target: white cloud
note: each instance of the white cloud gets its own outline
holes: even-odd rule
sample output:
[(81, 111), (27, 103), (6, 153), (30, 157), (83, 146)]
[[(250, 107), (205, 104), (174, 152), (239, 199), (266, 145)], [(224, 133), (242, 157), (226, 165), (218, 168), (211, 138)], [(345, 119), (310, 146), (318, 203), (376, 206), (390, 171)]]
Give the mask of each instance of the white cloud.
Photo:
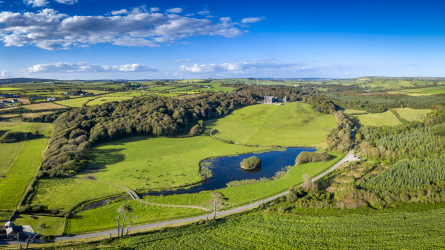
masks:
[(112, 11), (111, 14), (113, 15), (128, 14), (128, 10), (124, 9), (117, 11)]
[(160, 10), (161, 9), (157, 7), (154, 7), (150, 8), (150, 11), (153, 12), (159, 12)]
[(150, 67), (139, 64), (129, 64), (117, 66), (98, 65), (94, 64), (89, 64), (85, 62), (71, 63), (65, 63), (60, 62), (52, 64), (38, 64), (31, 67), (25, 70), (28, 73), (78, 73), (101, 72), (155, 72), (160, 71), (154, 67)]
[(246, 24), (251, 23), (256, 23), (261, 21), (265, 19), (264, 18), (254, 17), (250, 17), (248, 18), (243, 18), (241, 22), (242, 23)]
[(206, 16), (210, 14), (210, 11), (206, 10), (202, 10), (204, 11), (199, 11), (198, 14)]
[(253, 60), (237, 62), (230, 63), (216, 64), (203, 64), (201, 65), (195, 64), (192, 66), (180, 65), (180, 72), (200, 74), (203, 73), (217, 73), (219, 74), (224, 73), (241, 74), (261, 72), (268, 71), (294, 71), (305, 70), (307, 69), (304, 63), (282, 63), (278, 62), (274, 59), (267, 59), (263, 60)]
[(167, 12), (169, 13), (173, 13), (178, 14), (183, 12), (183, 9), (181, 8), (170, 8), (172, 9), (168, 9)]
[(114, 16), (70, 16), (51, 9), (45, 9), (34, 12), (17, 13), (6, 11), (0, 12), (0, 40), (7, 46), (36, 46), (40, 48), (49, 50), (62, 49), (68, 49), (74, 47), (83, 47), (96, 44), (105, 43), (123, 46), (138, 46), (155, 47), (162, 43), (169, 43), (185, 38), (199, 36), (221, 36), (230, 38), (239, 36), (248, 31), (242, 30), (238, 23), (232, 22), (229, 17), (221, 18), (219, 23), (205, 18), (194, 18), (173, 14), (166, 14), (149, 12), (144, 8), (136, 8), (126, 14), (124, 9), (113, 12)]
[(3, 78), (7, 78), (12, 77), (12, 73), (7, 70), (2, 70), (4, 71), (0, 71), (0, 77)]
[(46, 6), (49, 2), (46, 0), (23, 0), (24, 3), (28, 5), (31, 5), (33, 7), (41, 7)]
[(72, 5), (79, 2), (77, 1), (79, 0), (54, 0), (57, 2), (61, 4), (65, 4)]

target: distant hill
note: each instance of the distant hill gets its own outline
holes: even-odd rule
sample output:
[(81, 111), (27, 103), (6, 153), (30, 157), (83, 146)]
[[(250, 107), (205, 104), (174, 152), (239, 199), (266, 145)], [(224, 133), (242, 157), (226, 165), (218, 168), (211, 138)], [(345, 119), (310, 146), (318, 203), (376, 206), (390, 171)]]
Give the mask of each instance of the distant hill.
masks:
[(0, 79), (0, 84), (17, 83), (22, 83), (37, 82), (54, 81), (56, 80), (52, 79), (48, 79), (30, 78), (7, 78), (5, 79)]

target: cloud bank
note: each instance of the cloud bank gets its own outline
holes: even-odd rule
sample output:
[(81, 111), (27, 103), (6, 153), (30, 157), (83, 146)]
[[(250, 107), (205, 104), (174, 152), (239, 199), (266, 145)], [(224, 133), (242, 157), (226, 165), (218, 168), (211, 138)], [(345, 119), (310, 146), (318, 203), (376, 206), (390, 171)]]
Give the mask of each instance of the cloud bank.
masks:
[(154, 67), (150, 67), (139, 64), (129, 64), (117, 66), (98, 65), (94, 64), (89, 64), (85, 62), (71, 63), (66, 63), (58, 62), (60, 63), (48, 64), (38, 64), (28, 68), (24, 72), (31, 73), (86, 73), (113, 72), (155, 72), (160, 71)]
[(202, 74), (209, 73), (226, 74), (224, 73), (235, 74), (244, 74), (248, 73), (250, 74), (258, 72), (271, 71), (296, 71), (307, 70), (307, 64), (303, 63), (282, 63), (278, 62), (274, 59), (265, 59), (261, 60), (253, 60), (237, 62), (230, 63), (214, 64), (200, 64), (202, 65), (195, 64), (192, 66), (180, 65), (180, 72), (183, 73)]
[[(74, 47), (83, 47), (97, 44), (106, 43), (120, 46), (143, 47), (158, 47), (162, 43), (171, 43), (181, 39), (199, 36), (219, 36), (231, 38), (240, 36), (248, 31), (241, 29), (240, 23), (232, 22), (230, 18), (222, 18), (218, 23), (206, 18), (194, 18), (178, 15), (183, 10), (179, 8), (168, 9), (168, 13), (158, 13), (156, 7), (149, 10), (145, 8), (136, 8), (130, 11), (124, 9), (115, 11), (110, 16), (70, 16), (66, 14), (60, 13), (53, 9), (48, 8), (35, 12), (18, 13), (6, 11), (0, 12), (0, 40), (7, 46), (36, 46), (45, 50), (68, 49)], [(41, 0), (24, 0), (34, 4), (43, 4)], [(74, 3), (77, 1), (57, 0), (67, 4)]]

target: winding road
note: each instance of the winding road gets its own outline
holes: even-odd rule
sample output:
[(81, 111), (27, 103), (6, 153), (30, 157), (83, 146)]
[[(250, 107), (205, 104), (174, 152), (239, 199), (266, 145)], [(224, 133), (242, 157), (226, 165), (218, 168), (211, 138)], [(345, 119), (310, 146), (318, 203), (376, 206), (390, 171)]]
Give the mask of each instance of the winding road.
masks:
[[(131, 227), (131, 230), (146, 229), (155, 227), (164, 226), (195, 221), (208, 218), (212, 218), (214, 215), (212, 212), (211, 214), (188, 218), (154, 223)], [(236, 208), (224, 211), (216, 212), (216, 216), (222, 216), (239, 212), (257, 207), (262, 204), (266, 203), (283, 196), (289, 192), (287, 191), (266, 199)], [(100, 236), (104, 236), (116, 233), (116, 229), (111, 230), (100, 232), (71, 236), (66, 236), (56, 237), (56, 241), (61, 241), (82, 239), (87, 238)], [(316, 181), (321, 178), (328, 174), (336, 169), (344, 163), (350, 161), (356, 161), (361, 160), (354, 156), (351, 150), (345, 157), (330, 168), (326, 171), (311, 180)]]
[[(177, 224), (191, 222), (199, 220), (204, 220), (208, 218), (212, 218), (214, 215), (213, 213), (205, 215), (188, 218), (174, 220), (161, 222), (142, 225), (136, 226), (131, 227), (131, 230), (135, 230), (152, 228), (157, 227)], [(283, 196), (289, 192), (287, 191), (282, 193), (281, 193), (263, 200), (258, 201), (250, 204), (224, 211), (216, 212), (217, 217), (236, 213), (257, 207), (262, 204), (266, 203)], [(93, 233), (70, 236), (62, 236), (56, 237), (55, 241), (63, 241), (83, 239), (88, 238), (102, 236), (106, 236), (111, 235), (116, 233), (116, 229), (111, 230)], [(344, 163), (350, 161), (356, 161), (361, 160), (354, 156), (351, 150), (346, 156), (330, 168), (321, 174), (311, 180), (316, 181), (321, 178), (325, 176), (336, 169)], [(12, 245), (17, 244), (17, 241), (0, 241), (0, 245)]]

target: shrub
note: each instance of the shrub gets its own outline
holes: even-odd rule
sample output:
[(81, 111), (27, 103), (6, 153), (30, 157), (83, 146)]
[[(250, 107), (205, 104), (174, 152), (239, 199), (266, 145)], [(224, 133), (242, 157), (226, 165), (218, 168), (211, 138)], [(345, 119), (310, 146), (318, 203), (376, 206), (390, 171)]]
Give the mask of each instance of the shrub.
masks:
[(261, 161), (257, 156), (254, 156), (247, 158), (243, 160), (240, 164), (241, 168), (248, 169), (253, 169), (261, 166)]
[(310, 162), (319, 162), (323, 161), (323, 162), (327, 161), (329, 157), (327, 154), (311, 152), (301, 152), (297, 157), (295, 163), (297, 165), (298, 165)]

